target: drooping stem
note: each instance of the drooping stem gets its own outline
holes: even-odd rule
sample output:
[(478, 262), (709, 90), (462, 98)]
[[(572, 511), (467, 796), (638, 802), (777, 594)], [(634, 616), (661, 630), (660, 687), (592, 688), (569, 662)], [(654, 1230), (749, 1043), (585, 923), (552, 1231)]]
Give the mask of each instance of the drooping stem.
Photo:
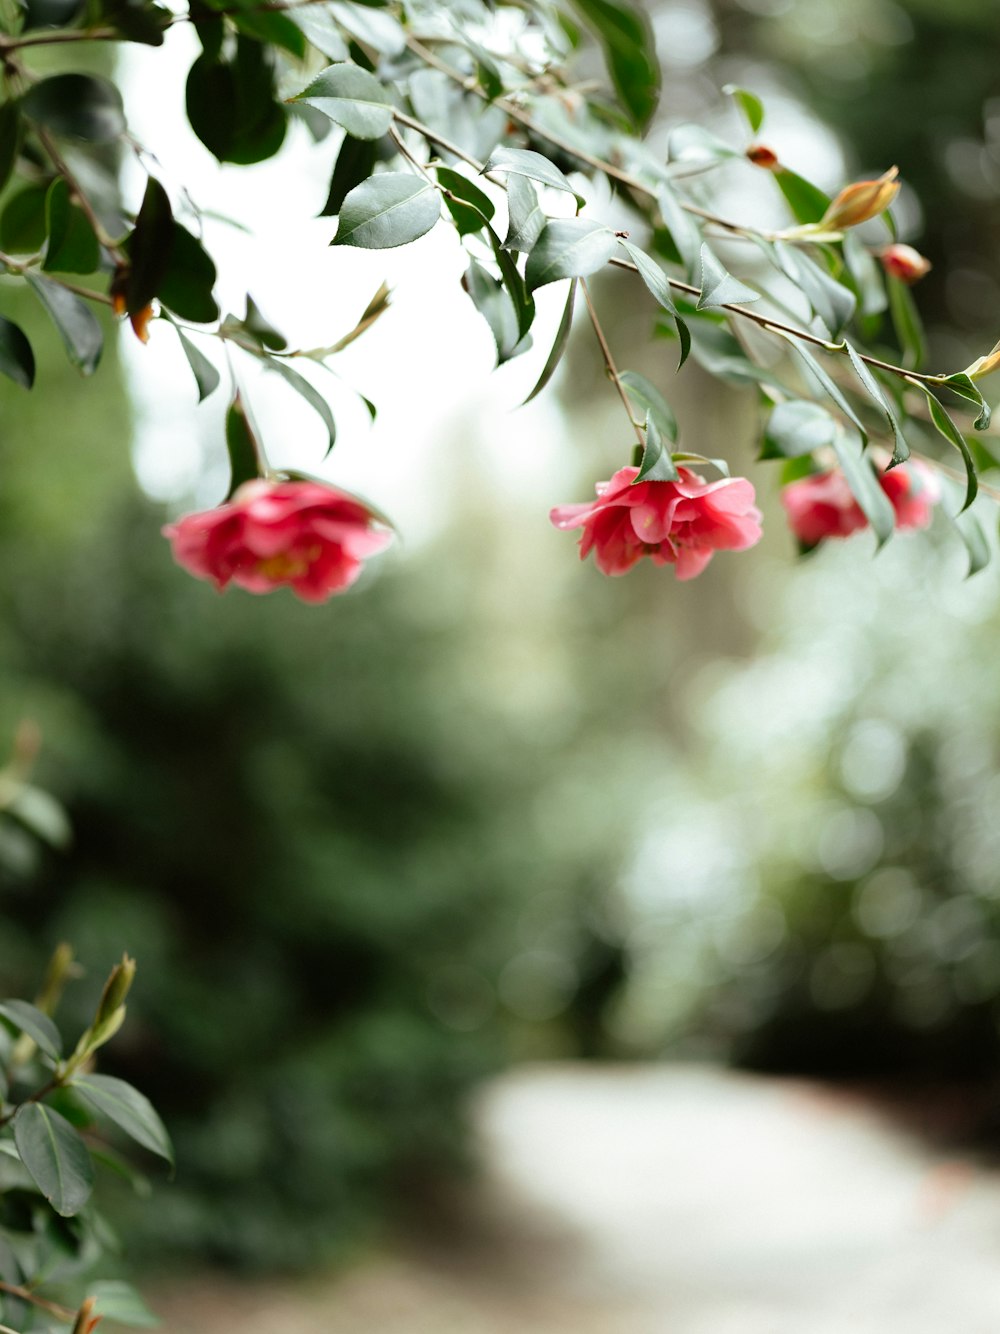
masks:
[(596, 336), (608, 374), (615, 386), (636, 436), (640, 448), (645, 449), (645, 438), (642, 429), (635, 419), (633, 411), (591, 297), (587, 282), (581, 278), (580, 286), (584, 296), (590, 320)]

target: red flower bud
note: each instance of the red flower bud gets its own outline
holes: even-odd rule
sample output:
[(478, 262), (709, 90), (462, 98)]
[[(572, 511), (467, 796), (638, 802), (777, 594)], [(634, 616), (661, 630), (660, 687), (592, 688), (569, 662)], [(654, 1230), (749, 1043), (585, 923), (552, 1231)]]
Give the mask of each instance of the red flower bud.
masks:
[(903, 244), (894, 244), (884, 248), (878, 255), (885, 271), (908, 285), (914, 283), (924, 276), (932, 267), (930, 262), (913, 247)]
[(754, 144), (747, 148), (745, 155), (753, 165), (769, 170), (775, 171), (780, 169), (781, 165), (777, 155), (771, 148), (760, 144)]

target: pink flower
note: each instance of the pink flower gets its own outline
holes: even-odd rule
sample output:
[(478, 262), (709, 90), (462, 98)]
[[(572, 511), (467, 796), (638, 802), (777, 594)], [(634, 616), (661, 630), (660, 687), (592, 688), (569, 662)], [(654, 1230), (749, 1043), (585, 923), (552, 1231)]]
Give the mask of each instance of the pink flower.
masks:
[(645, 481), (632, 485), (640, 469), (630, 466), (617, 471), (609, 482), (596, 484), (598, 500), (592, 503), (557, 507), (551, 511), (550, 520), (559, 529), (583, 528), (580, 540), (581, 560), (595, 547), (597, 567), (607, 575), (622, 575), (646, 555), (659, 565), (675, 564), (677, 578), (684, 581), (700, 574), (717, 550), (745, 550), (761, 538), (761, 515), (754, 505), (754, 488), (747, 479), (725, 479), (708, 484), (687, 468), (680, 468), (678, 481)]
[[(784, 487), (781, 496), (793, 534), (806, 546), (813, 546), (825, 539), (846, 537), (868, 525), (868, 521), (854, 497), (842, 472), (837, 470), (804, 477)], [(903, 529), (927, 527), (931, 522), (933, 507), (940, 498), (940, 487), (934, 472), (918, 459), (878, 475), (879, 483), (893, 507), (897, 527)]]
[(174, 559), (196, 577), (212, 580), (221, 591), (230, 581), (254, 593), (265, 593), (287, 584), (302, 601), (319, 603), (349, 587), (359, 576), (363, 559), (383, 549), (392, 540), (390, 531), (372, 526), (376, 518), (361, 501), (335, 488), (308, 481), (273, 482), (256, 479), (241, 486), (229, 501), (210, 511), (191, 514), (162, 530), (172, 543)]
[(893, 244), (879, 252), (879, 257), (885, 271), (895, 276), (908, 285), (913, 284), (928, 273), (932, 266), (929, 260), (912, 247), (904, 244)]

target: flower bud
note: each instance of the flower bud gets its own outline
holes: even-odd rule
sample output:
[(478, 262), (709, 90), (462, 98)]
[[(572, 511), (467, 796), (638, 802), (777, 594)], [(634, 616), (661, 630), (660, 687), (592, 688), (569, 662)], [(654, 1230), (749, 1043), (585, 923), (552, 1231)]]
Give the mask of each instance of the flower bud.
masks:
[(964, 373), (974, 380), (985, 376), (1000, 367), (1000, 341), (988, 353), (980, 357), (973, 363), (965, 369)]
[(879, 258), (885, 271), (908, 285), (913, 284), (925, 275), (932, 267), (930, 261), (911, 246), (903, 244), (893, 244), (883, 249), (879, 254)]
[(844, 187), (831, 203), (820, 222), (827, 229), (842, 229), (855, 226), (879, 215), (891, 205), (899, 191), (898, 168), (894, 166), (878, 179), (855, 182)]
[(771, 148), (760, 144), (754, 144), (746, 149), (745, 155), (752, 164), (761, 168), (774, 171), (779, 170), (781, 165), (777, 155)]
[(123, 1004), (134, 979), (136, 968), (135, 961), (123, 953), (122, 961), (113, 968), (104, 987), (97, 1009), (93, 1027), (96, 1029), (107, 1023)]
[(93, 1315), (93, 1310), (97, 1300), (92, 1296), (86, 1298), (81, 1305), (77, 1314), (71, 1334), (91, 1334), (102, 1319), (101, 1315)]

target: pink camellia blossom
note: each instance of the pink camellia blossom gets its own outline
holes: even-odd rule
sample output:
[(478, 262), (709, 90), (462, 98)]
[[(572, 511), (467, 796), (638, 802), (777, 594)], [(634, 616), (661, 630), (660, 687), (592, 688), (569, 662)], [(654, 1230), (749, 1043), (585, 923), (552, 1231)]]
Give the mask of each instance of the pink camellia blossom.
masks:
[[(784, 487), (781, 496), (792, 532), (805, 546), (813, 546), (826, 539), (846, 537), (868, 525), (868, 521), (853, 495), (843, 472), (836, 470), (804, 477)], [(940, 498), (940, 485), (932, 470), (919, 460), (910, 461), (878, 476), (879, 483), (893, 507), (896, 525), (899, 529), (924, 528), (930, 524), (934, 506)]]
[(609, 482), (596, 484), (597, 500), (591, 503), (561, 506), (550, 511), (551, 522), (559, 529), (581, 528), (580, 555), (582, 560), (595, 548), (597, 566), (605, 575), (621, 576), (647, 555), (658, 565), (674, 564), (677, 579), (688, 580), (700, 574), (717, 550), (743, 550), (755, 544), (762, 536), (760, 511), (754, 506), (754, 486), (744, 478), (725, 479), (708, 483), (687, 468), (680, 468), (678, 481), (645, 481), (633, 484), (640, 470), (636, 467), (625, 467), (616, 472)]
[(349, 587), (359, 575), (365, 558), (382, 550), (391, 540), (391, 532), (373, 525), (376, 517), (360, 500), (332, 487), (309, 481), (279, 481), (253, 480), (242, 485), (229, 501), (212, 510), (191, 514), (164, 528), (162, 533), (172, 541), (174, 559), (194, 576), (212, 581), (220, 591), (231, 582), (257, 594), (288, 584), (302, 601), (318, 603)]

